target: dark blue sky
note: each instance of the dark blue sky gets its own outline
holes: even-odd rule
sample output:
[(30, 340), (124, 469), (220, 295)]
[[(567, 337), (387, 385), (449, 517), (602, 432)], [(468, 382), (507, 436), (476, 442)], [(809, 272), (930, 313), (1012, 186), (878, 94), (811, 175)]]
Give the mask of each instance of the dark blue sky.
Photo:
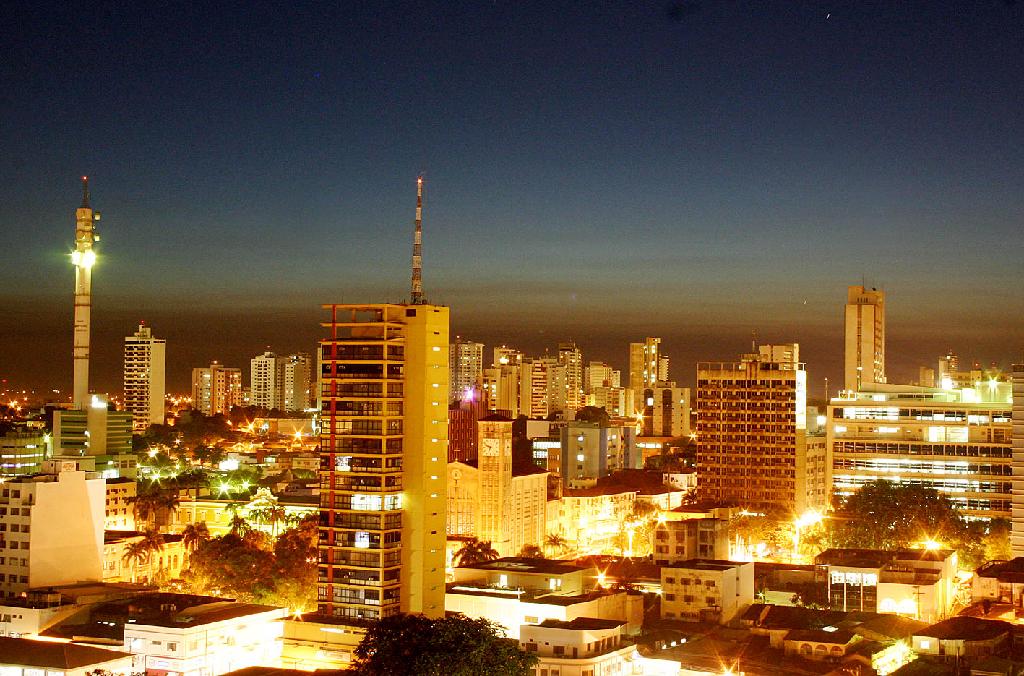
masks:
[(690, 382), (696, 358), (729, 358), (748, 344), (752, 328), (767, 340), (801, 341), (815, 381), (838, 372), (845, 286), (865, 278), (889, 291), (890, 370), (903, 375), (952, 346), (968, 359), (1010, 361), (1024, 348), (1024, 237), (1024, 6), (1011, 2), (701, 2), (548, 2), (271, 4), (267, 3), (98, 3), (4, 6), (0, 68), (0, 222), (5, 242), (0, 254), (0, 376), (31, 386), (66, 387), (70, 380), (71, 269), (65, 255), (72, 243), (79, 174), (91, 175), (95, 206), (103, 212), (101, 261), (95, 272), (95, 385), (118, 387), (120, 337), (142, 317), (169, 339), (171, 385), (184, 388), (190, 368), (214, 357), (236, 365), (267, 344), (280, 351), (311, 348), (318, 334), (319, 303), (402, 300), (407, 294), (415, 176), (426, 172), (425, 287), (429, 299), (453, 306), (453, 329), (489, 343), (501, 339), (535, 351), (572, 336), (593, 356), (625, 365), (625, 341), (663, 334), (678, 380)]

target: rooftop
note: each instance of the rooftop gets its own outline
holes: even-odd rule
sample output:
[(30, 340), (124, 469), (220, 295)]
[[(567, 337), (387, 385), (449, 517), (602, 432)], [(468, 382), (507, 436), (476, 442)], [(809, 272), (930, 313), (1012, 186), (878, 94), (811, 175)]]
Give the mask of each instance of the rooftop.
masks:
[(625, 621), (594, 618), (588, 617), (578, 617), (570, 621), (565, 621), (550, 619), (545, 620), (536, 626), (548, 628), (571, 630), (605, 630), (617, 628), (625, 624)]
[(880, 568), (892, 562), (897, 561), (903, 562), (914, 561), (942, 562), (949, 558), (955, 553), (951, 550), (945, 549), (932, 550), (920, 549), (906, 549), (884, 550), (844, 548), (833, 548), (824, 551), (813, 559), (816, 565), (833, 565), (864, 568)]
[(68, 643), (60, 643), (19, 638), (0, 637), (0, 664), (15, 665), (61, 670), (79, 669), (127, 657), (131, 657), (130, 653), (121, 652)]
[(135, 623), (135, 626), (142, 625), (169, 627), (195, 627), (276, 610), (280, 610), (273, 606), (243, 603), (239, 603), (232, 601), (219, 601), (185, 608), (175, 615), (168, 614), (149, 620)]
[(504, 557), (497, 560), (459, 567), (478, 570), (524, 573), (553, 574), (566, 574), (581, 571), (591, 570), (589, 567), (581, 566), (572, 561), (541, 559), (517, 557)]
[(691, 559), (686, 561), (674, 563), (664, 566), (662, 570), (671, 569), (677, 569), (700, 570), (721, 571), (730, 570), (747, 564), (740, 562), (735, 562), (724, 560), (713, 560)]
[(916, 636), (930, 637), (942, 640), (954, 640), (981, 641), (990, 640), (1011, 632), (1013, 626), (1006, 622), (995, 620), (987, 620), (973, 617), (957, 616), (942, 621), (914, 634)]
[(795, 629), (787, 633), (784, 640), (791, 641), (812, 642), (845, 645), (854, 640), (855, 636), (854, 632), (839, 630), (831, 631), (823, 629)]
[(985, 564), (975, 572), (980, 577), (994, 577), (1000, 580), (1008, 582), (1024, 582), (1024, 557), (1018, 557), (1008, 561), (994, 561)]

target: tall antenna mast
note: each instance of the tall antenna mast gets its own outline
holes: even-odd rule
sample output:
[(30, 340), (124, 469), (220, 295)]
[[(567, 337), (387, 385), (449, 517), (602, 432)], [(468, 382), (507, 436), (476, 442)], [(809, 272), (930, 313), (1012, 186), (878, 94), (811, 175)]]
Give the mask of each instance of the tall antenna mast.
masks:
[(417, 201), (415, 219), (415, 226), (412, 261), (411, 300), (412, 304), (424, 304), (422, 281), (422, 208), (423, 186), (423, 178), (421, 174), (417, 179)]

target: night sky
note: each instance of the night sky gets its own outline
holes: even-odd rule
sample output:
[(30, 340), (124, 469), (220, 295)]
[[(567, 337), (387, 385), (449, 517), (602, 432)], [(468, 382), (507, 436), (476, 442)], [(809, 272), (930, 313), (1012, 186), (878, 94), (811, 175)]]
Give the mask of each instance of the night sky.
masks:
[(700, 2), (453, 2), (223, 3), (17, 3), (0, 13), (0, 233), (0, 375), (15, 387), (69, 388), (73, 275), (69, 259), (81, 174), (89, 174), (102, 237), (94, 281), (93, 388), (120, 390), (121, 340), (143, 318), (169, 343), (168, 384), (184, 391), (192, 368), (216, 359), (243, 368), (258, 350), (313, 351), (323, 303), (400, 301), (407, 298), (416, 175), (426, 174), (424, 285), (429, 301), (451, 305), (454, 332), (491, 344), (501, 340), (535, 353), (574, 338), (588, 357), (626, 366), (626, 342), (660, 334), (679, 382), (692, 383), (696, 359), (729, 359), (749, 347), (752, 329), (765, 341), (800, 341), (815, 395), (825, 375), (839, 383), (844, 287), (865, 281), (888, 292), (889, 372), (901, 381), (951, 347), (965, 360), (1019, 361), (1024, 347), (1024, 3), (1004, 2)]

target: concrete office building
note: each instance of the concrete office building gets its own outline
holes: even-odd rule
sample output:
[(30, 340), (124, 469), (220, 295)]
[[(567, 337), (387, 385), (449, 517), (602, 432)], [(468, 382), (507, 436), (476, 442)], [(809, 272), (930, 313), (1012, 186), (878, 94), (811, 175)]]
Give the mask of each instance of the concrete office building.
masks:
[(400, 613), (421, 613), (431, 618), (444, 615), (446, 465), (448, 449), (449, 309), (427, 304), (370, 304), (366, 305), (326, 305), (328, 334), (320, 343), (322, 370), (322, 408), (320, 517), (321, 523), (318, 613), (341, 619), (372, 620)]
[(153, 337), (151, 327), (140, 324), (136, 333), (124, 338), (124, 367), (123, 374), (124, 408), (132, 414), (134, 432), (143, 432), (151, 425), (165, 423), (165, 374), (166, 340)]
[(981, 382), (979, 387), (948, 390), (912, 386), (876, 385), (867, 391), (846, 392), (831, 401), (827, 421), (827, 440), (833, 460), (833, 481), (835, 490), (841, 495), (848, 495), (867, 482), (884, 479), (907, 485), (919, 485), (938, 490), (969, 518), (1007, 518), (1011, 516), (1012, 468), (1013, 463), (1010, 382)]
[(885, 295), (883, 291), (862, 286), (849, 286), (845, 313), (845, 339), (844, 390), (860, 390), (873, 383), (886, 383), (885, 366)]

